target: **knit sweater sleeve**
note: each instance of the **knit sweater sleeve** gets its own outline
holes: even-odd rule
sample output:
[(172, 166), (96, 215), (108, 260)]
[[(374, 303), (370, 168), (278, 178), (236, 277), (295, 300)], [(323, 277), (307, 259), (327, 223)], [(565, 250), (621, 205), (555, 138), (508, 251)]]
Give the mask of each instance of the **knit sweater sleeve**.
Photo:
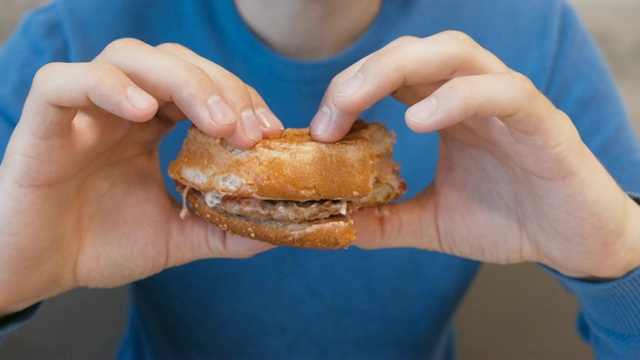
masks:
[(11, 331), (19, 327), (33, 318), (40, 308), (42, 303), (37, 303), (17, 313), (11, 314), (4, 317), (0, 318), (0, 343), (5, 335)]
[(580, 334), (592, 347), (597, 358), (606, 359), (635, 359), (640, 358), (640, 305), (637, 300), (640, 295), (640, 268), (623, 277), (615, 280), (603, 282), (590, 282), (573, 279), (549, 269), (552, 274), (571, 292), (579, 299), (581, 308), (577, 323)]
[[(47, 63), (54, 61), (64, 61), (68, 59), (68, 54), (63, 28), (57, 11), (57, 7), (54, 3), (30, 13), (23, 20), (16, 30), (0, 49), (0, 113), (0, 159), (4, 157), (5, 151), (13, 130), (17, 124), (33, 78), (38, 69)], [(0, 321), (0, 340), (9, 332), (31, 319), (39, 308), (39, 303), (18, 313), (3, 317)]]
[[(626, 192), (631, 195), (640, 193), (640, 147), (608, 68), (592, 40), (582, 26), (574, 11), (569, 6), (565, 6), (559, 18), (554, 64), (548, 76), (545, 92), (554, 103), (572, 118), (585, 142)], [(623, 359), (640, 358), (640, 273), (639, 269), (619, 279), (605, 282), (587, 282), (566, 277), (554, 271), (549, 270), (579, 301), (581, 309), (577, 326), (582, 336), (592, 347), (597, 357), (607, 359)]]
[(0, 75), (2, 79), (0, 83), (0, 158), (3, 157), (10, 136), (20, 117), (22, 109), (31, 85), (32, 80), (38, 69), (49, 62), (69, 60), (69, 45), (57, 2), (53, 2), (48, 5), (31, 12), (24, 18), (14, 32), (0, 48)]

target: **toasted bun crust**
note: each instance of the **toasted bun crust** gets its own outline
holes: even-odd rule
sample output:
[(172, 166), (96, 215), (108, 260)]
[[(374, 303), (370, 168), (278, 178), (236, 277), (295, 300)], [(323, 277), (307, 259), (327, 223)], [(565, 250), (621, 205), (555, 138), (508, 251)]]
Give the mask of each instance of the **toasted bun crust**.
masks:
[(381, 124), (375, 123), (369, 125), (360, 120), (353, 127), (351, 131), (342, 141), (334, 143), (323, 143), (312, 141), (308, 129), (287, 129), (281, 138), (261, 140), (252, 150), (238, 150), (228, 145), (225, 140), (208, 136), (192, 125), (178, 158), (170, 164), (169, 176), (180, 183), (199, 190), (244, 198), (251, 198), (302, 201), (326, 199), (350, 199), (371, 193), (374, 185), (376, 172), (376, 159), (390, 153), (394, 135)]
[(345, 216), (339, 216), (317, 221), (298, 223), (288, 223), (272, 221), (266, 222), (253, 221), (216, 210), (207, 206), (203, 197), (197, 192), (192, 190), (186, 195), (192, 207), (199, 216), (225, 230), (247, 238), (252, 238), (281, 246), (288, 246), (318, 249), (333, 249), (346, 248), (356, 237), (355, 231), (352, 226), (352, 221)]

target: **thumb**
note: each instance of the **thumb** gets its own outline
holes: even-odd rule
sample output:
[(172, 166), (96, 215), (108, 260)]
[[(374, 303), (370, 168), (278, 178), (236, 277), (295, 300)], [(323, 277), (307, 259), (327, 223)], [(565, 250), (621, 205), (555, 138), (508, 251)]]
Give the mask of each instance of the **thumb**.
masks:
[(427, 250), (440, 250), (435, 208), (430, 188), (428, 188), (418, 196), (403, 202), (394, 203), (373, 208), (362, 209), (352, 215), (357, 235), (353, 245), (365, 249), (409, 247)]
[(276, 247), (268, 243), (246, 238), (224, 231), (216, 225), (210, 223), (196, 215), (187, 216), (184, 220), (180, 218), (176, 212), (173, 229), (168, 247), (168, 256), (166, 268), (185, 264), (197, 260), (209, 258), (247, 258)]

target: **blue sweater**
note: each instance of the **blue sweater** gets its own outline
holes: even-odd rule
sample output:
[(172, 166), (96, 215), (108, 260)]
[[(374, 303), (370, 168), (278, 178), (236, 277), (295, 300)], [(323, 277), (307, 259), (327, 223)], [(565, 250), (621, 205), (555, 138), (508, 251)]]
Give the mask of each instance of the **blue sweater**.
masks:
[[(557, 106), (573, 118), (584, 140), (626, 191), (640, 193), (640, 150), (606, 66), (572, 9), (561, 0), (387, 0), (369, 30), (348, 49), (327, 60), (307, 62), (289, 59), (270, 51), (245, 25), (230, 0), (110, 0), (59, 0), (29, 15), (0, 52), (0, 156), (18, 119), (34, 73), (43, 64), (53, 61), (89, 61), (114, 39), (131, 36), (153, 44), (179, 42), (231, 71), (256, 88), (286, 127), (307, 127), (332, 76), (401, 35), (427, 36), (450, 28), (464, 31), (514, 69), (527, 75)], [(131, 285), (132, 303), (128, 329), (119, 355), (124, 359), (221, 357), (312, 358), (455, 358), (451, 317), (478, 270), (479, 263), (434, 252), (407, 249), (319, 251), (279, 248), (246, 260), (204, 260), (168, 270)], [(600, 357), (640, 358), (640, 270), (614, 281), (596, 284), (573, 280), (551, 271), (581, 301), (579, 329)], [(368, 120), (384, 120), (398, 135), (395, 158), (400, 163), (412, 197), (433, 179), (437, 150), (437, 134), (413, 134), (402, 121), (406, 107), (390, 98), (380, 102), (361, 115)], [(161, 165), (165, 169), (178, 150), (185, 135), (186, 121), (161, 143)], [(0, 335), (24, 321), (34, 313), (33, 308), (5, 319)]]

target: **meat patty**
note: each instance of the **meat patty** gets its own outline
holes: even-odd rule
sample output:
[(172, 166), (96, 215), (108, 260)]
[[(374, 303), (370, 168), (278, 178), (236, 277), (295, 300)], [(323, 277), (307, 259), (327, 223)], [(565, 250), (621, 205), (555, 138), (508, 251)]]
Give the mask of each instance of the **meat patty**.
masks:
[(345, 215), (351, 211), (352, 206), (347, 200), (326, 200), (301, 202), (251, 199), (245, 198), (223, 197), (213, 193), (204, 193), (207, 205), (218, 210), (243, 217), (264, 221), (273, 220), (284, 222), (303, 222), (328, 218), (337, 215)]

